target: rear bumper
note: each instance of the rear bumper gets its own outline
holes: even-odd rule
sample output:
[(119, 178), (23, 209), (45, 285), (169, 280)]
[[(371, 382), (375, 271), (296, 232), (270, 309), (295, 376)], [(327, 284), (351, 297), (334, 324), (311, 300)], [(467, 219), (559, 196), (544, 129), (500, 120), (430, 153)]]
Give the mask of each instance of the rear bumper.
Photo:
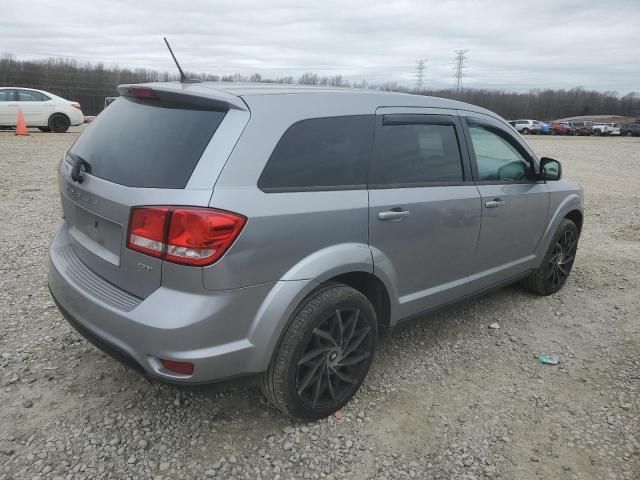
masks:
[(72, 107), (66, 112), (68, 115), (70, 120), (70, 124), (73, 126), (84, 124), (85, 117), (82, 111), (81, 110), (74, 107)]
[[(98, 347), (120, 361), (148, 376), (164, 382), (176, 384), (206, 384), (230, 378), (259, 373), (266, 369), (271, 354), (272, 336), (278, 334), (279, 319), (270, 317), (263, 312), (274, 310), (265, 306), (271, 296), (270, 292), (284, 288), (298, 288), (297, 282), (277, 282), (232, 290), (189, 292), (160, 287), (145, 299), (128, 298), (128, 303), (121, 299), (132, 296), (99, 278), (78, 260), (72, 252), (65, 226), (58, 231), (50, 249), (48, 282), (51, 294), (63, 315), (74, 328)], [(194, 372), (190, 377), (165, 370), (158, 359), (190, 362), (194, 364)], [(265, 322), (274, 321), (274, 328), (269, 335), (252, 335), (256, 330), (265, 331)]]

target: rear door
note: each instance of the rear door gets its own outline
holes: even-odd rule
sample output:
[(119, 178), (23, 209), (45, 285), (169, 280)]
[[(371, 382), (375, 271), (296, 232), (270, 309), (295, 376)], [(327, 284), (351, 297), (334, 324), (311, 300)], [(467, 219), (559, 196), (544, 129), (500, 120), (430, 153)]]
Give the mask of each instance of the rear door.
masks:
[(54, 109), (54, 103), (48, 96), (36, 91), (23, 89), (19, 89), (17, 92), (17, 107), (23, 111), (27, 125), (32, 126), (43, 126), (47, 125), (48, 119)]
[[(222, 104), (173, 94), (166, 101), (161, 96), (147, 99), (122, 96), (95, 119), (69, 150), (60, 166), (59, 179), (65, 222), (75, 252), (82, 262), (108, 281), (139, 297), (145, 297), (161, 285), (163, 261), (126, 248), (126, 237), (131, 208), (135, 206), (156, 205), (180, 205), (207, 206), (216, 178), (230, 151), (229, 141), (216, 141), (221, 136), (237, 135), (246, 122), (246, 117), (238, 122), (238, 111), (232, 114)], [(80, 181), (73, 181), (71, 171), (76, 162), (85, 170)]]
[(369, 178), (370, 225), (370, 244), (374, 253), (374, 269), (383, 271), (395, 286), (399, 305), (398, 318), (407, 317), (462, 296), (466, 293), (469, 270), (473, 260), (480, 227), (480, 200), (478, 191), (472, 180), (464, 139), (457, 115), (450, 110), (382, 108), (377, 111), (373, 161)]
[(509, 132), (506, 126), (493, 119), (470, 114), (465, 120), (465, 132), (468, 139), (474, 177), (482, 199), (482, 225), (471, 277), (471, 288), (475, 290), (484, 288), (527, 271), (535, 258), (534, 253), (544, 231), (547, 219), (549, 203), (549, 188), (544, 182), (534, 179), (537, 167), (535, 158), (524, 142)]

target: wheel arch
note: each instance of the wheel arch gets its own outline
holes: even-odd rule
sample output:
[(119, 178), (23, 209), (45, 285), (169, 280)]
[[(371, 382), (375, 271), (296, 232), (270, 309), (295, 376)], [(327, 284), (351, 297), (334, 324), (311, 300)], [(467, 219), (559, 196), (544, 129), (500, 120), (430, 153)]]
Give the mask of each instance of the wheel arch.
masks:
[(559, 225), (566, 218), (570, 218), (577, 226), (580, 234), (583, 222), (582, 197), (576, 192), (568, 195), (558, 204), (549, 220), (547, 227), (536, 251), (536, 262), (533, 268), (538, 268), (542, 261), (553, 237)]

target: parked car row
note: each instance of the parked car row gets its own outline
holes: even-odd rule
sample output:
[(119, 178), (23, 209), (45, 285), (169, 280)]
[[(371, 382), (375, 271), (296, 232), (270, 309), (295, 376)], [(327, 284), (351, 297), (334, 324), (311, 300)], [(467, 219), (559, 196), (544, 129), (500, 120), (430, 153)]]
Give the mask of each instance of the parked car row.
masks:
[(640, 136), (640, 123), (632, 124), (622, 124), (611, 122), (571, 121), (546, 122), (530, 119), (519, 119), (508, 122), (520, 133), (526, 135), (530, 134), (553, 135), (577, 135), (582, 136), (589, 135), (593, 135), (597, 136), (601, 135), (614, 136), (622, 135), (629, 136)]

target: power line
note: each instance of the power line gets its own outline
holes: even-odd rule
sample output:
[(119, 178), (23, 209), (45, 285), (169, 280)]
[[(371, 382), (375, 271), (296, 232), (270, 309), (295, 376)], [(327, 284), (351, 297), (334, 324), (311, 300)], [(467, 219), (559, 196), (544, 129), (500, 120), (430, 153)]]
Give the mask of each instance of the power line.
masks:
[(461, 91), (463, 87), (462, 88), (462, 83), (464, 75), (463, 69), (467, 68), (464, 64), (466, 57), (466, 53), (470, 50), (466, 49), (455, 49), (456, 57), (456, 65), (454, 68), (455, 72), (454, 76), (456, 80), (455, 84), (456, 90)]
[(424, 89), (424, 72), (426, 65), (427, 59), (420, 59), (416, 61), (416, 76), (415, 74), (416, 79), (415, 86), (416, 90), (420, 91)]

